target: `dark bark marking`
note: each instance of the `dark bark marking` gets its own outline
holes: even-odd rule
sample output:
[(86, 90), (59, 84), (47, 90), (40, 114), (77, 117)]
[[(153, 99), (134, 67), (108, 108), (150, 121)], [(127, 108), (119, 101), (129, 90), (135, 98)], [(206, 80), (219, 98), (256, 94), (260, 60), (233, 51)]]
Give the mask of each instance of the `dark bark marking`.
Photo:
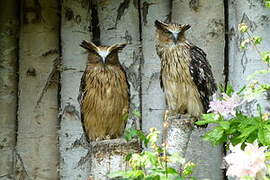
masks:
[(32, 67), (28, 68), (28, 69), (26, 73), (27, 76), (36, 76), (36, 70)]
[(133, 4), (136, 9), (139, 9), (139, 4), (138, 0), (133, 0)]
[(81, 16), (80, 15), (76, 15), (75, 20), (76, 23), (79, 24), (80, 24), (81, 20)]
[(262, 25), (267, 24), (268, 26), (270, 19), (268, 16), (264, 15), (262, 15), (259, 20), (261, 26), (264, 26)]
[(157, 4), (155, 3), (149, 3), (145, 1), (146, 2), (143, 2), (142, 8), (142, 12), (143, 22), (145, 26), (147, 23), (147, 18), (148, 12), (150, 5)]
[(198, 11), (200, 4), (199, 0), (190, 0), (189, 5), (190, 9), (191, 9), (196, 12)]
[(99, 24), (98, 11), (97, 2), (95, 1), (91, 1), (91, 25), (90, 29), (92, 30), (90, 30), (92, 33), (92, 42), (96, 44), (96, 45), (100, 45), (100, 29)]
[(246, 51), (244, 51), (241, 58), (241, 65), (243, 69), (242, 73), (243, 72), (244, 73), (246, 69), (246, 64), (247, 66), (248, 60), (246, 55)]
[(152, 83), (153, 82), (160, 79), (160, 72), (154, 72), (151, 76), (149, 80), (148, 87), (147, 85), (146, 91), (148, 91)]
[(66, 20), (70, 21), (71, 20), (74, 18), (74, 13), (72, 9), (70, 8), (66, 8), (65, 11), (65, 16)]
[(129, 34), (127, 30), (126, 29), (125, 35), (124, 39), (125, 37), (125, 39), (128, 44), (132, 44), (132, 36), (130, 35)]
[(39, 106), (39, 105), (43, 97), (47, 91), (50, 85), (52, 84), (54, 76), (56, 76), (57, 72), (58, 72), (58, 68), (60, 64), (60, 58), (57, 57), (54, 61), (53, 67), (49, 75), (43, 88), (39, 97), (37, 101), (35, 109), (36, 108)]
[(257, 27), (256, 23), (249, 19), (249, 18), (246, 13), (244, 13), (241, 20), (241, 23), (244, 23), (248, 25), (250, 29), (251, 32), (254, 32), (255, 31)]
[(117, 12), (117, 16), (115, 24), (115, 29), (117, 26), (117, 24), (119, 20), (120, 20), (124, 13), (127, 8), (128, 10), (129, 6), (130, 0), (124, 0), (119, 6)]
[(31, 179), (27, 171), (22, 158), (19, 153), (15, 150), (16, 159), (16, 163), (20, 163), (16, 165), (16, 177), (18, 177), (18, 179), (27, 179), (31, 180), (32, 178)]
[[(39, 0), (32, 0), (33, 3), (30, 3), (27, 0), (23, 0), (22, 5), (22, 23), (24, 24), (37, 23), (41, 22), (42, 18), (42, 14), (41, 16), (42, 10)], [(33, 5), (31, 6), (30, 4), (31, 4)]]
[(52, 49), (48, 51), (47, 51), (41, 55), (41, 56), (45, 57), (49, 55), (58, 54), (58, 52), (59, 54), (58, 49)]
[[(223, 0), (224, 6), (224, 23), (225, 27), (224, 28), (225, 32), (224, 36), (225, 40), (224, 53), (224, 68), (223, 73), (225, 77), (224, 82), (224, 86), (226, 90), (229, 80), (229, 39), (230, 35), (229, 31), (229, 12), (228, 5), (229, 7), (228, 0)], [(226, 176), (226, 172), (224, 170), (223, 172), (224, 180)]]
[(133, 58), (132, 58), (133, 60), (131, 65), (128, 66), (130, 67), (125, 66), (124, 64), (122, 65), (124, 69), (127, 74), (128, 80), (132, 85), (137, 92), (139, 92), (140, 84), (140, 75), (135, 73), (137, 70), (137, 65), (140, 64), (140, 57), (135, 53), (137, 52), (133, 51)]

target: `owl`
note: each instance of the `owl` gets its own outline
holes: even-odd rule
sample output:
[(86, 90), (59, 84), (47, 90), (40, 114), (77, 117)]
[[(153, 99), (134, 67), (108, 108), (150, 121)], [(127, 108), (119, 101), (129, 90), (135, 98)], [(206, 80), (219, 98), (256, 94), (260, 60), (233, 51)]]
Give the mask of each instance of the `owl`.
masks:
[(164, 89), (167, 107), (167, 111), (164, 114), (169, 113), (169, 115), (184, 114), (190, 115), (197, 118), (203, 113), (206, 113), (209, 107), (209, 102), (211, 97), (216, 90), (217, 89), (210, 65), (206, 58), (206, 54), (203, 50), (189, 42), (185, 37), (185, 33), (191, 26), (187, 24), (179, 24), (171, 23), (169, 24), (155, 20), (156, 34), (156, 51), (161, 60), (161, 73), (160, 71), (161, 87)]
[(125, 44), (115, 44), (111, 46), (97, 46), (91, 42), (83, 41), (80, 46), (88, 51), (88, 57), (85, 71), (81, 79), (80, 92), (78, 99), (80, 103), (82, 124), (89, 141), (97, 141), (105, 139), (110, 139), (117, 138), (121, 136), (125, 127), (128, 115), (130, 102), (129, 87), (126, 74), (119, 61), (118, 53), (127, 45)]

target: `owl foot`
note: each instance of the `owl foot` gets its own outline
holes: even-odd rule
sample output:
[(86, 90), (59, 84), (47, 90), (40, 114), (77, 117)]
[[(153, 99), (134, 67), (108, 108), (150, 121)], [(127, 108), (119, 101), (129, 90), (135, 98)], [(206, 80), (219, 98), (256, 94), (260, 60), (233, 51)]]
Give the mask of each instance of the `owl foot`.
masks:
[(110, 134), (109, 136), (108, 134), (105, 138), (106, 140), (110, 140), (111, 138)]
[(100, 141), (104, 139), (102, 137), (98, 137), (94, 140), (96, 141)]

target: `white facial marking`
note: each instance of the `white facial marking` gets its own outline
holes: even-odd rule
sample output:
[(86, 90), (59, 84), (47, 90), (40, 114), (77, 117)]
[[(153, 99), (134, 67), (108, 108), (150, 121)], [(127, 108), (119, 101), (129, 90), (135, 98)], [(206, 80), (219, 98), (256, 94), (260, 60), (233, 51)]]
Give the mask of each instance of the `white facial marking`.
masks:
[(101, 50), (97, 52), (99, 53), (98, 54), (102, 57), (103, 62), (105, 62), (106, 57), (108, 56), (109, 52), (108, 50)]
[(180, 31), (178, 30), (169, 30), (173, 35), (176, 39)]

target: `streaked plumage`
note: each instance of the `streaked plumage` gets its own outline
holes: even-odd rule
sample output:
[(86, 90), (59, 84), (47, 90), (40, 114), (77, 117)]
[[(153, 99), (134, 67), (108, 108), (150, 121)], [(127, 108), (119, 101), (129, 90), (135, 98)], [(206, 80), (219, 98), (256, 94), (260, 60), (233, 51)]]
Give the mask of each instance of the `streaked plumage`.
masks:
[(209, 109), (209, 102), (210, 98), (216, 90), (216, 86), (212, 72), (211, 67), (206, 58), (206, 54), (199, 48), (187, 41), (184, 34), (190, 27), (190, 25), (184, 24), (168, 24), (158, 21), (155, 22), (156, 30), (156, 37), (157, 41), (156, 46), (156, 50), (161, 60), (161, 86), (164, 88), (167, 106), (170, 113), (177, 114), (189, 114), (193, 116), (198, 117)]
[(129, 86), (125, 72), (119, 62), (118, 57), (118, 51), (124, 48), (126, 44), (117, 44), (110, 46), (97, 46), (90, 42), (83, 41), (81, 46), (89, 52), (86, 68), (81, 80), (80, 93), (79, 99), (81, 107), (81, 115), (83, 127), (88, 138), (92, 141), (116, 138), (121, 136), (125, 127), (129, 109)]

